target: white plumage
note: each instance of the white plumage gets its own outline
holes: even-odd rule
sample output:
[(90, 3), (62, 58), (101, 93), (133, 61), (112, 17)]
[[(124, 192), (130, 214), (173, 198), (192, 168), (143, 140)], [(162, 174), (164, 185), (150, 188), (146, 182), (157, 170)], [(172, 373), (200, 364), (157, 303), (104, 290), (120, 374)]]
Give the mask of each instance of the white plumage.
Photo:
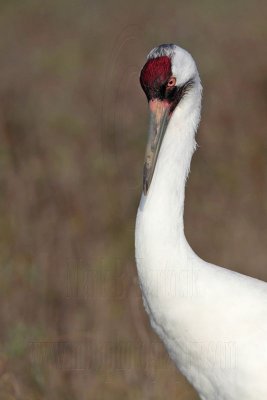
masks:
[[(180, 370), (194, 386), (202, 400), (267, 400), (267, 283), (208, 263), (199, 258), (190, 247), (184, 235), (183, 217), (185, 182), (189, 171), (191, 158), (195, 148), (195, 135), (200, 117), (202, 87), (196, 65), (189, 53), (175, 45), (162, 45), (150, 52), (147, 61), (162, 57), (170, 57), (172, 76), (176, 77), (176, 88), (182, 88), (186, 82), (190, 81), (190, 86), (184, 92), (169, 119), (156, 161), (148, 191), (144, 190), (138, 210), (135, 238), (137, 268), (145, 307), (153, 327), (164, 343), (170, 356)], [(158, 95), (151, 95), (144, 82), (143, 87), (151, 104)], [(160, 102), (168, 102), (161, 93)]]

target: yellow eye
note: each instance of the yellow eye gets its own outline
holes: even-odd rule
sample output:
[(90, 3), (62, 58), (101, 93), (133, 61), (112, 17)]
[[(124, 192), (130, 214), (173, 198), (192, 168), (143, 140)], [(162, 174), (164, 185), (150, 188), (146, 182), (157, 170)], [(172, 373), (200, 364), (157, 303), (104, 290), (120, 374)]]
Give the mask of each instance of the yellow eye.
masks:
[(167, 87), (171, 87), (175, 86), (176, 82), (176, 78), (175, 77), (171, 77), (168, 82), (167, 85)]

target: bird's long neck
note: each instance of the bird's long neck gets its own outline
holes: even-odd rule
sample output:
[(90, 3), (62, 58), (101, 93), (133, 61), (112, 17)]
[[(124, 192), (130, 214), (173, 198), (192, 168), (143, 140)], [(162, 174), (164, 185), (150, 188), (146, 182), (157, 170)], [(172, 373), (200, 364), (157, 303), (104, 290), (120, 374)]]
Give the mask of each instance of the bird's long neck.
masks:
[[(187, 247), (187, 243), (184, 237), (184, 228), (183, 219), (185, 184), (187, 176), (189, 171), (191, 159), (195, 148), (195, 134), (198, 124), (200, 116), (201, 100), (201, 85), (199, 80), (192, 89), (181, 101), (170, 120), (160, 151), (154, 174), (147, 196), (142, 196), (137, 218), (136, 235), (137, 252), (141, 248), (153, 246), (154, 249), (163, 247), (172, 251), (173, 247), (180, 248), (181, 251)], [(142, 251), (139, 256), (144, 256)]]

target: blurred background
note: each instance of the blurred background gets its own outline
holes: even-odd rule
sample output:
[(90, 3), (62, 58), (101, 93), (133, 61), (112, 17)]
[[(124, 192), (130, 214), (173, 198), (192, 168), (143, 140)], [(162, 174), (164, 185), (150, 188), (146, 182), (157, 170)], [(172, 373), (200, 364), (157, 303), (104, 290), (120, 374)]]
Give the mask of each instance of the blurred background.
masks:
[(185, 211), (185, 228), (188, 241), (200, 256), (209, 261), (267, 281), (266, 251), (267, 247), (267, 146), (266, 125), (267, 81), (266, 24), (267, 2), (258, 0), (227, 1), (211, 0), (122, 1), (101, 2), (86, 0), (0, 0), (0, 246), (0, 397), (4, 400), (48, 400), (165, 399), (167, 390), (169, 399), (192, 400), (199, 399), (192, 388), (175, 369), (161, 344), (151, 329), (141, 301), (134, 260), (134, 224), (141, 191), (142, 173), (148, 118), (146, 101), (138, 82), (139, 72), (150, 49), (159, 44), (173, 42), (189, 50), (197, 61), (204, 88), (202, 120), (197, 137), (199, 148), (193, 158), (190, 177), (187, 185)]

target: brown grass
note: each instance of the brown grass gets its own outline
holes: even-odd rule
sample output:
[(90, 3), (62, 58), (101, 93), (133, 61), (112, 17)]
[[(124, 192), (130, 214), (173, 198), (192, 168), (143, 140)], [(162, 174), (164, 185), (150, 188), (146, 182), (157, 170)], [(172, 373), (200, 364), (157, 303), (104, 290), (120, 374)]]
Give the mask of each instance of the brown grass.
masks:
[(198, 142), (200, 147), (193, 160), (192, 171), (187, 189), (185, 218), (187, 236), (194, 249), (205, 259), (266, 280), (267, 197), (266, 78), (266, 4), (261, 1), (205, 1), (127, 2), (116, 1), (104, 3), (80, 0), (73, 1), (1, 0), (0, 5), (0, 216), (0, 289), (1, 309), (0, 396), (2, 400), (47, 399), (51, 400), (156, 399), (171, 399), (192, 400), (197, 398), (192, 389), (176, 371), (157, 338), (151, 331), (141, 303), (135, 268), (133, 241), (135, 216), (140, 193), (147, 120), (145, 99), (139, 87), (138, 75), (146, 54), (155, 45), (166, 42), (175, 42), (191, 51), (198, 63), (204, 86), (204, 104)]

